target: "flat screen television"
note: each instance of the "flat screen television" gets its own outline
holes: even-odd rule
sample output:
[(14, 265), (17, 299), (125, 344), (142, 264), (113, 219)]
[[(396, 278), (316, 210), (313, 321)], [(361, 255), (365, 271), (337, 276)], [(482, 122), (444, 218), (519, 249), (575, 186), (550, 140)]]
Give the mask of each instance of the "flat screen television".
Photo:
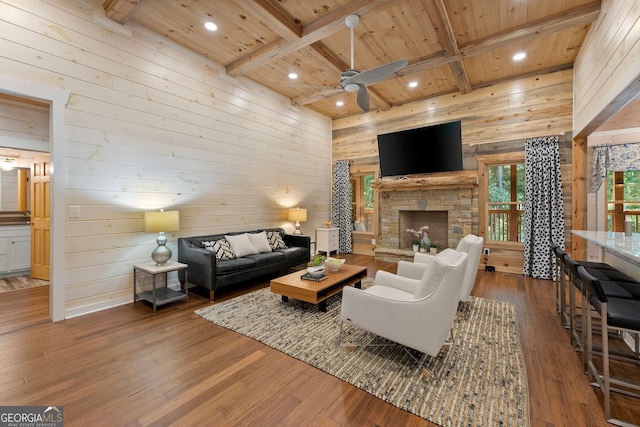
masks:
[(461, 121), (456, 121), (415, 129), (405, 130), (377, 136), (378, 144), (380, 171), (380, 177), (453, 171), (458, 171), (463, 169), (461, 129)]

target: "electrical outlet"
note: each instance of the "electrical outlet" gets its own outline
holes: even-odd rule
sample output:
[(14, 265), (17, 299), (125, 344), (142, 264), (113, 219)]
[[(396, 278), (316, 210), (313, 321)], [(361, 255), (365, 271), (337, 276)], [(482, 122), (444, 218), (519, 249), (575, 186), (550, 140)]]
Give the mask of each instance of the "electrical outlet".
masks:
[(371, 241), (372, 245), (375, 245), (376, 243), (376, 239), (372, 239)]
[(484, 255), (486, 256), (490, 255), (490, 248), (484, 248)]

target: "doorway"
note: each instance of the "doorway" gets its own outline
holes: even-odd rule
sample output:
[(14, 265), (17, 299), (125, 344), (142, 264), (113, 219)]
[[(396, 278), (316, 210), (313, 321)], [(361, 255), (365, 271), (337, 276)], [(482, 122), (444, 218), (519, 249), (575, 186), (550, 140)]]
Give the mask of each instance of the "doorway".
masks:
[[(42, 233), (33, 234), (40, 228), (35, 226), (40, 219), (43, 203), (47, 204), (45, 212), (49, 211), (48, 195), (45, 199), (33, 190), (37, 180), (38, 164), (49, 163), (49, 152), (34, 151), (33, 140), (49, 141), (50, 113), (48, 103), (0, 93), (0, 145), (0, 193), (0, 306), (2, 306), (3, 331), (12, 330), (27, 325), (40, 323), (44, 320), (49, 320), (50, 283), (48, 274), (39, 274), (38, 267), (33, 260), (35, 254), (49, 253), (49, 249), (42, 242), (33, 238)], [(35, 287), (44, 287), (35, 292)]]
[[(29, 147), (32, 151), (49, 152), (51, 161), (50, 165), (51, 181), (51, 197), (49, 203), (51, 218), (51, 234), (49, 242), (50, 264), (49, 309), (49, 319), (55, 321), (63, 320), (65, 316), (65, 248), (64, 243), (66, 232), (66, 227), (64, 219), (65, 206), (64, 195), (57, 200), (55, 195), (63, 195), (66, 185), (65, 178), (66, 162), (65, 155), (67, 145), (65, 115), (65, 111), (69, 96), (69, 91), (64, 90), (14, 76), (0, 73), (0, 94), (19, 98), (27, 102), (46, 103), (49, 107), (48, 122), (49, 136), (46, 141), (29, 141)], [(57, 167), (59, 173), (53, 173)], [(16, 139), (3, 138), (12, 141)]]

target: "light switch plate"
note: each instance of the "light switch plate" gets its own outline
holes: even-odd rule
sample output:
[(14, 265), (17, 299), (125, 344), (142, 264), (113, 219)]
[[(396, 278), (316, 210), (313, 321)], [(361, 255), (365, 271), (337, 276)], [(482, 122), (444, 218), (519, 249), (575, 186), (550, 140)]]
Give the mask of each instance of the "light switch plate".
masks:
[(80, 218), (80, 206), (69, 206), (69, 218)]

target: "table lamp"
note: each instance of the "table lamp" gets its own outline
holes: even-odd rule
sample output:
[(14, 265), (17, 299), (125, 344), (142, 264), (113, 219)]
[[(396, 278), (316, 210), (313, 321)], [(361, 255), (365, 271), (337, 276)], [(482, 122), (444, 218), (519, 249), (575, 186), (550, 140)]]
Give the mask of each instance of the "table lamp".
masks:
[(300, 221), (307, 222), (307, 209), (302, 209), (298, 208), (289, 208), (288, 221), (295, 221), (295, 228), (294, 235), (302, 235), (300, 228)]
[(152, 260), (156, 262), (156, 265), (165, 265), (167, 261), (171, 258), (172, 253), (170, 249), (166, 247), (167, 238), (164, 233), (170, 231), (175, 231), (179, 230), (179, 211), (165, 211), (161, 209), (159, 212), (145, 212), (145, 232), (157, 232), (159, 233), (156, 241), (158, 245), (152, 253), (151, 256)]

